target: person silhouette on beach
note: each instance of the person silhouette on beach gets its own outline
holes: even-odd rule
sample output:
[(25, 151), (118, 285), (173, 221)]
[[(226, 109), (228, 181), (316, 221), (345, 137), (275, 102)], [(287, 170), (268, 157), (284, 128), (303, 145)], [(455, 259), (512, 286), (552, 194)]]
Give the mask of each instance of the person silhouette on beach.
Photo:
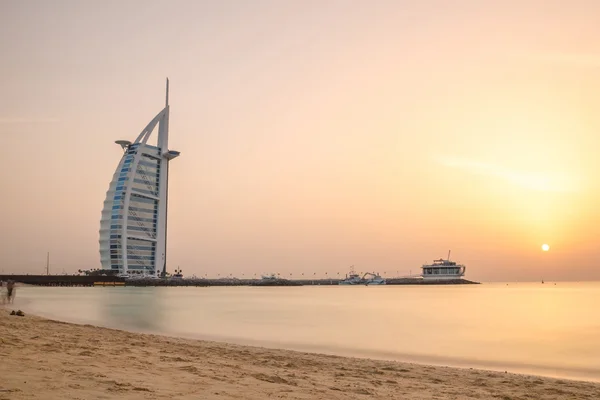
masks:
[(4, 282), (0, 280), (0, 298), (1, 304), (6, 304), (7, 299), (7, 295), (6, 292), (4, 288)]
[(14, 302), (14, 297), (15, 291), (14, 286), (15, 282), (9, 279), (6, 286), (7, 288), (7, 296), (8, 302), (9, 304)]

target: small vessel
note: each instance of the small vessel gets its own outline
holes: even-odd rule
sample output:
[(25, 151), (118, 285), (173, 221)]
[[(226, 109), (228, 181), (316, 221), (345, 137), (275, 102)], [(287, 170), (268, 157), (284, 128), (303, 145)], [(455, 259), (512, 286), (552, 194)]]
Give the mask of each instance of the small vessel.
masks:
[(338, 283), (340, 285), (354, 285), (361, 284), (364, 282), (363, 281), (358, 274), (357, 274), (353, 271), (350, 272), (350, 273), (346, 275), (346, 278)]
[(450, 260), (450, 250), (447, 259), (441, 259), (434, 260), (432, 264), (427, 264), (422, 266), (422, 278), (428, 280), (441, 280), (460, 279), (465, 275), (466, 266)]
[(346, 275), (346, 278), (338, 283), (340, 285), (363, 285), (361, 284), (370, 285), (386, 285), (386, 280), (379, 275), (380, 274), (367, 272), (362, 277), (358, 274), (352, 270), (349, 274)]
[(363, 276), (363, 280), (366, 276), (370, 276), (370, 278), (365, 281), (366, 286), (367, 285), (384, 285), (386, 284), (386, 280), (378, 274), (376, 273), (367, 273)]
[(178, 269), (176, 269), (174, 274), (170, 277), (173, 279), (183, 279), (182, 271), (178, 266)]

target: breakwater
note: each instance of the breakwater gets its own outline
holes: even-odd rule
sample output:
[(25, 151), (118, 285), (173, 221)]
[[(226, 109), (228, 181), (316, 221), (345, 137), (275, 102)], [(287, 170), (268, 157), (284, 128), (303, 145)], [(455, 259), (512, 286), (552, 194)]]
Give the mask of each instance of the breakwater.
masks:
[(94, 283), (99, 282), (103, 282), (113, 284), (124, 284), (125, 279), (114, 276), (100, 276), (78, 275), (0, 275), (0, 280), (5, 281), (9, 279), (24, 284), (39, 286), (94, 286)]
[[(248, 279), (226, 278), (217, 279), (201, 278), (194, 279), (190, 278), (182, 279), (171, 278), (163, 279), (126, 279), (114, 276), (57, 275), (0, 275), (0, 280), (5, 281), (9, 279), (25, 284), (40, 286), (192, 286), (201, 287), (224, 286), (315, 286), (339, 285), (340, 279)], [(479, 284), (465, 279), (447, 280), (424, 280), (420, 278), (390, 278), (385, 280), (387, 285), (440, 285)]]
[[(197, 286), (201, 287), (222, 286), (320, 286), (339, 285), (340, 279), (324, 279), (304, 280), (282, 279), (134, 279), (126, 281), (126, 286)], [(392, 278), (386, 280), (386, 285), (445, 285), (468, 284), (480, 284), (477, 282), (469, 281), (464, 279), (450, 280), (425, 280), (418, 278)], [(367, 285), (363, 283), (354, 286)]]

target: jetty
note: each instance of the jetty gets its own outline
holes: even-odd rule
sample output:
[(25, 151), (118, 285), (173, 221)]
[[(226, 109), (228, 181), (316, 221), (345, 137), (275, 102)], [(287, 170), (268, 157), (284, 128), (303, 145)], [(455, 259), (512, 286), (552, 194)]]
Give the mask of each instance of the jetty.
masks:
[[(0, 281), (12, 280), (19, 283), (37, 286), (65, 286), (69, 287), (86, 286), (90, 287), (95, 286), (134, 286), (138, 287), (149, 286), (191, 286), (199, 287), (232, 286), (322, 286), (339, 285), (340, 279), (287, 279), (283, 278), (269, 279), (254, 279), (220, 278), (216, 279), (206, 278), (168, 278), (152, 279), (148, 278), (126, 279), (118, 276), (80, 275), (5, 275), (0, 275)], [(475, 282), (464, 279), (447, 280), (426, 280), (415, 277), (386, 279), (386, 285), (441, 285), (480, 284)]]

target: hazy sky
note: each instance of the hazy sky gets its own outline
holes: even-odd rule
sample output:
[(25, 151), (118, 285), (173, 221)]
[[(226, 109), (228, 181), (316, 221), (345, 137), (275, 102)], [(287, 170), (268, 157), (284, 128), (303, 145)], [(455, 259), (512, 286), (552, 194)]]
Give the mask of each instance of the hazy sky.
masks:
[[(453, 259), (467, 264), (467, 278), (477, 280), (565, 280), (600, 279), (600, 30), (598, 1), (529, 0), (299, 1), (18, 1), (0, 0), (0, 135), (3, 150), (0, 162), (2, 240), (0, 244), (0, 271), (41, 273), (50, 250), (52, 272), (99, 267), (98, 229), (105, 193), (122, 153), (114, 139), (134, 139), (164, 105), (164, 77), (171, 78), (170, 147), (182, 153), (170, 166), (168, 269), (181, 267), (186, 275), (234, 275), (275, 272), (283, 274), (345, 274), (352, 263), (356, 270), (406, 274), (452, 250)], [(544, 242), (552, 247), (546, 254), (540, 250)]]

